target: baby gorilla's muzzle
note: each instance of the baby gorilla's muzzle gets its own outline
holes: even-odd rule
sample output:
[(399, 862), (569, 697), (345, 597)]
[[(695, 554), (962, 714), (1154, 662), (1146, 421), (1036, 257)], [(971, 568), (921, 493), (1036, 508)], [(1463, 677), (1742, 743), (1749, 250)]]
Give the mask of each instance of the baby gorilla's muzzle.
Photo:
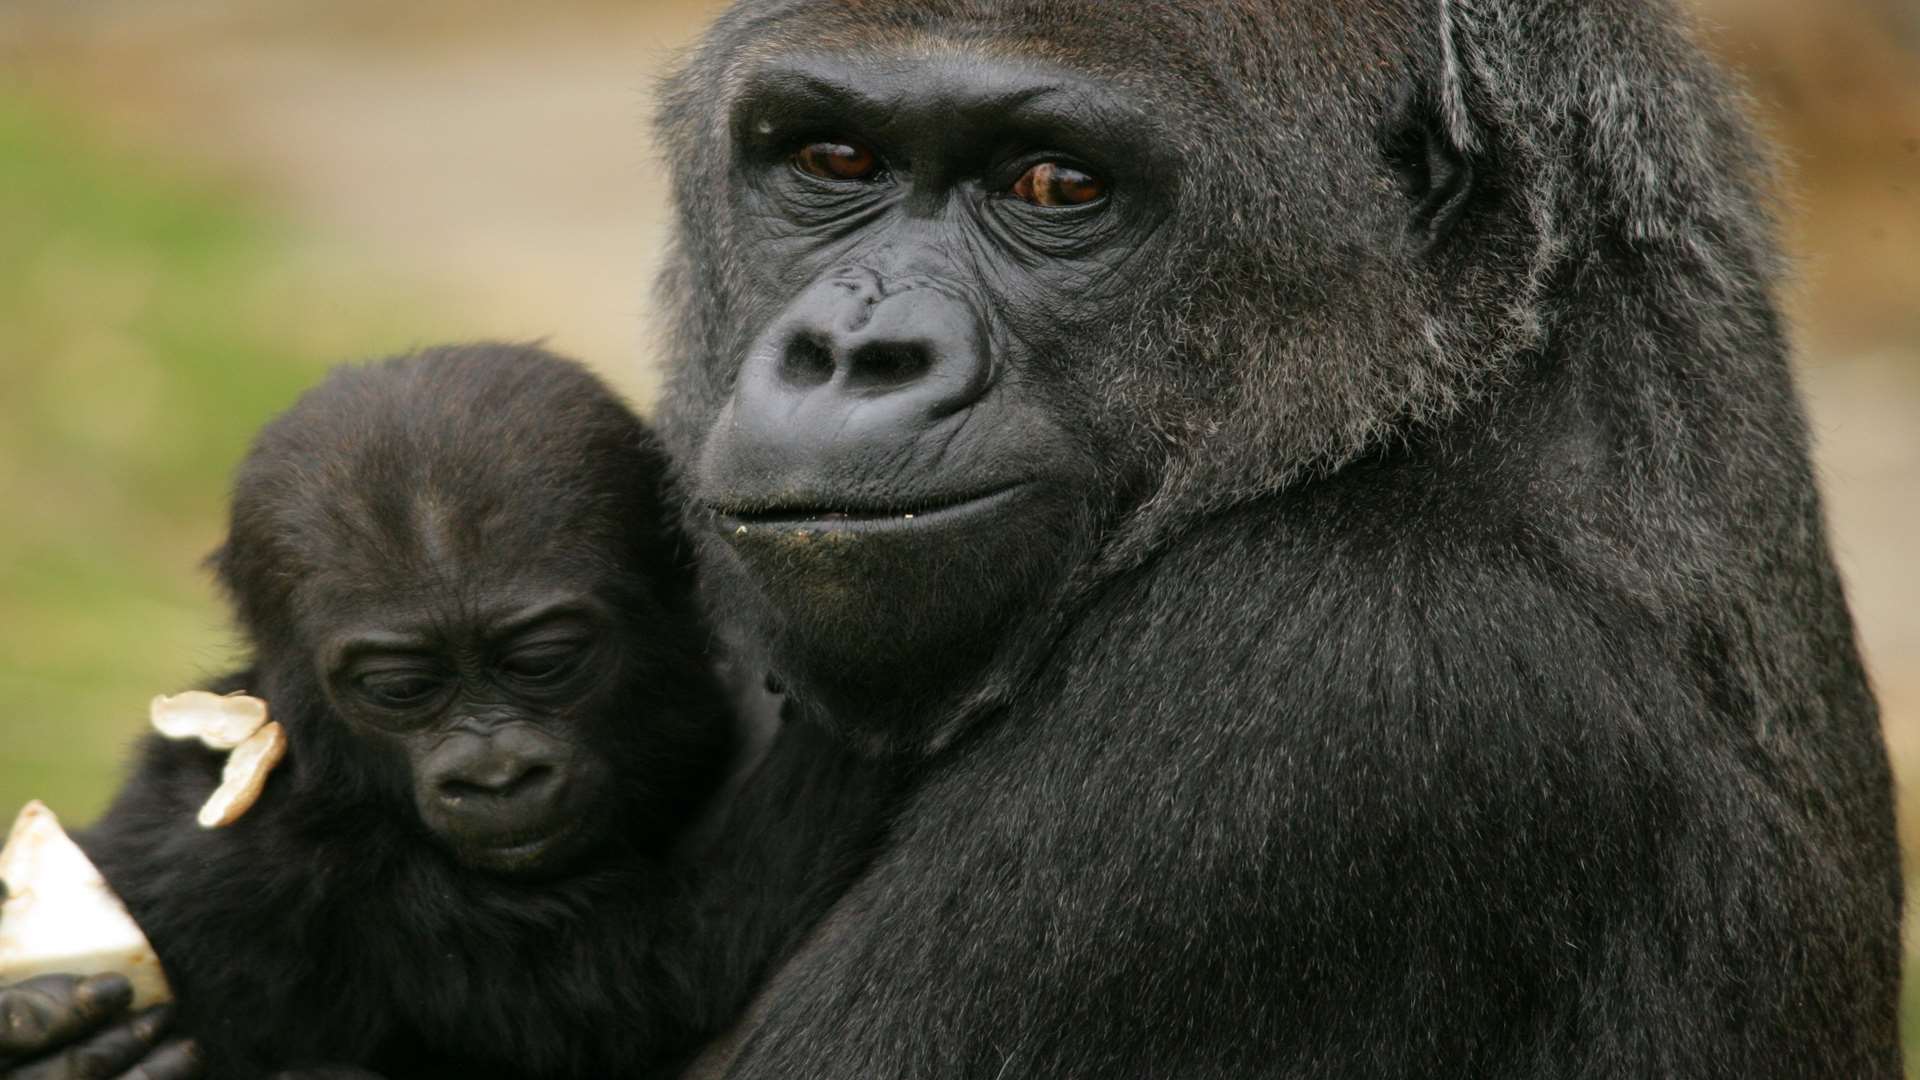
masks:
[(551, 870), (555, 862), (576, 850), (575, 841), (586, 824), (574, 810), (591, 802), (592, 779), (583, 776), (574, 746), (526, 723), (462, 729), (448, 735), (416, 764), (416, 801), (421, 819), (463, 863), (482, 869), (514, 874)]

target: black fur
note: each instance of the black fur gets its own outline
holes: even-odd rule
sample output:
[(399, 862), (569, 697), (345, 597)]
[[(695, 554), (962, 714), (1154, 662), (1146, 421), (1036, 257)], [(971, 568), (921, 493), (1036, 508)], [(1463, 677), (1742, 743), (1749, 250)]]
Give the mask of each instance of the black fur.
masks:
[[(256, 654), (251, 669), (221, 685), (266, 697), (292, 745), (258, 805), (230, 828), (200, 830), (193, 814), (217, 783), (222, 757), (198, 746), (148, 738), (130, 783), (83, 842), (149, 934), (181, 999), (181, 1027), (202, 1042), (212, 1077), (256, 1077), (283, 1066), (322, 1063), (368, 1065), (395, 1075), (593, 1077), (628, 1074), (681, 1048), (701, 1019), (685, 961), (666, 956), (689, 936), (693, 910), (666, 853), (718, 781), (731, 735), (726, 703), (709, 670), (709, 636), (691, 610), (692, 572), (667, 510), (664, 463), (648, 430), (583, 369), (527, 347), (481, 345), (440, 349), (338, 373), (265, 430), (237, 480), (230, 540), (215, 560)], [(616, 771), (618, 806), (597, 851), (559, 875), (529, 881), (468, 869), (416, 817), (405, 767), (340, 715), (319, 674), (322, 633), (357, 588), (379, 587), (375, 610), (425, 602), (441, 624), (554, 574), (579, 576), (613, 611), (615, 699), (609, 715), (566, 714), (563, 723)]]
[[(1662, 0), (1443, 0), (1056, 4), (1030, 0), (772, 0), (733, 8), (669, 84), (661, 129), (675, 168), (680, 243), (664, 287), (678, 326), (662, 432), (687, 469), (717, 602), (770, 643), (772, 668), (819, 723), (893, 759), (904, 786), (883, 845), (700, 1072), (741, 1077), (1897, 1077), (1900, 879), (1887, 762), (1821, 516), (1777, 303), (1781, 266), (1765, 202), (1766, 168), (1729, 93)], [(764, 362), (765, 335), (824, 273), (886, 273), (908, 251), (979, 308), (997, 366), (968, 437), (991, 441), (1014, 399), (1044, 411), (1068, 448), (1027, 453), (1052, 526), (1013, 556), (921, 563), (911, 547), (839, 547), (832, 565), (757, 517), (728, 455), (744, 369)], [(983, 228), (996, 173), (944, 188), (956, 114), (905, 108), (981, 72), (1015, 80), (1035, 71), (1058, 86), (1103, 85), (1125, 136), (1109, 215), (1129, 241), (1063, 270)], [(784, 206), (783, 124), (797, 141), (860, 139), (897, 168)], [(754, 79), (781, 64), (880, 99), (868, 113), (819, 117)], [(939, 642), (942, 618), (1023, 582), (997, 642)], [(929, 471), (967, 471), (970, 446), (924, 459), (907, 433), (892, 484), (924, 492)], [(867, 638), (932, 642), (902, 655), (830, 653)], [(885, 507), (887, 478), (863, 474), (860, 497)], [(795, 844), (778, 830), (736, 843)]]

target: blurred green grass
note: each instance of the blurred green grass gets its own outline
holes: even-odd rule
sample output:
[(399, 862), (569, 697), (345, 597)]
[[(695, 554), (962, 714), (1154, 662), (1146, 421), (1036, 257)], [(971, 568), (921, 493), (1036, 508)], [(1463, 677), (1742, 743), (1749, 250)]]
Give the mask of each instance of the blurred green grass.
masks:
[(0, 758), (0, 817), (29, 798), (43, 798), (73, 824), (92, 819), (116, 784), (127, 744), (144, 726), (146, 699), (224, 668), (236, 655), (223, 610), (199, 563), (219, 539), (227, 477), (257, 427), (338, 359), (393, 349), (409, 339), (392, 296), (342, 296), (300, 271), (295, 233), (211, 183), (178, 177), (108, 147), (58, 111), (16, 95), (0, 94), (0, 711), (6, 739)]

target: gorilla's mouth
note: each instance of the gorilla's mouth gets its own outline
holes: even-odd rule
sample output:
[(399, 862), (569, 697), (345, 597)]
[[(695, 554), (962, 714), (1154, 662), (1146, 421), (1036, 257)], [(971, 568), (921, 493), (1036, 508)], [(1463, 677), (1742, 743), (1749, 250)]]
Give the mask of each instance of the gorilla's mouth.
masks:
[(758, 529), (869, 532), (935, 527), (997, 512), (1016, 497), (1029, 483), (1022, 481), (982, 492), (951, 496), (939, 496), (887, 504), (861, 500), (811, 499), (779, 502), (763, 505), (711, 504), (721, 531), (734, 534)]
[(470, 868), (507, 876), (529, 876), (557, 871), (577, 853), (578, 841), (582, 840), (586, 832), (578, 822), (568, 821), (542, 832), (530, 835), (526, 833), (504, 838), (496, 842), (466, 842), (455, 845), (455, 855), (460, 862)]

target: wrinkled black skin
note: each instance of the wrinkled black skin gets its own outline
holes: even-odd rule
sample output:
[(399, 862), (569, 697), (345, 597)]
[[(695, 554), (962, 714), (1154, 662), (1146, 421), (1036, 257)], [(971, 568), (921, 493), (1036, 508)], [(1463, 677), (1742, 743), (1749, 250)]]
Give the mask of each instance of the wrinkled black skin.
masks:
[[(582, 368), (525, 346), (446, 347), (335, 374), (265, 430), (236, 481), (230, 538), (214, 561), (254, 651), (252, 668), (217, 685), (266, 697), (292, 745), (257, 806), (229, 828), (200, 830), (193, 814), (217, 784), (222, 757), (195, 744), (148, 738), (126, 788), (82, 842), (152, 939), (180, 999), (179, 1026), (198, 1040), (211, 1077), (256, 1077), (293, 1066), (358, 1065), (400, 1076), (628, 1076), (680, 1049), (702, 1021), (687, 982), (693, 961), (672, 955), (697, 917), (667, 852), (720, 781), (733, 737), (728, 702), (710, 671), (711, 636), (694, 611), (690, 560), (667, 508), (665, 463), (650, 432)], [(358, 681), (397, 664), (426, 692), (417, 706), (384, 709)], [(399, 654), (344, 653), (340, 642), (384, 635), (409, 639)], [(508, 636), (499, 622), (559, 602), (570, 613)], [(539, 680), (516, 676), (512, 661), (530, 655), (572, 657)], [(500, 847), (549, 835), (570, 825), (563, 839), (505, 856)]]
[[(1886, 756), (1822, 520), (1776, 300), (1781, 270), (1764, 202), (1767, 168), (1727, 90), (1662, 1), (1440, 0), (1053, 4), (1030, 0), (771, 0), (730, 11), (668, 85), (662, 131), (676, 180), (679, 244), (664, 290), (678, 317), (662, 431), (688, 478), (708, 591), (759, 638), (809, 723), (909, 774), (881, 848), (695, 1074), (740, 1077), (1896, 1077), (1900, 885)], [(1011, 198), (1013, 180), (1034, 159), (1070, 162), (1110, 182), (1104, 202), (1053, 212)], [(819, 139), (871, 147), (885, 168), (844, 182), (797, 174), (794, 154)], [(926, 508), (1004, 489), (956, 514)]]

